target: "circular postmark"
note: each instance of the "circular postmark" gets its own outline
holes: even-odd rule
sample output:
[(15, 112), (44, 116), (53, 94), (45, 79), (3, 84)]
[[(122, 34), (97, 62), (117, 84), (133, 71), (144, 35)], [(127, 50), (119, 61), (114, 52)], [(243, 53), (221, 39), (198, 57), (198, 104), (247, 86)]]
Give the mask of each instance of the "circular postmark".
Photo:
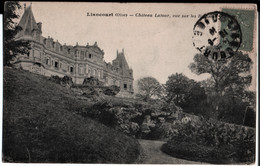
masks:
[(242, 32), (237, 20), (232, 16), (228, 14), (223, 12), (216, 11), (205, 14), (198, 20), (194, 26), (193, 31), (193, 46), (198, 50), (206, 57), (210, 59), (215, 61), (232, 57), (239, 48), (241, 44), (242, 40)]

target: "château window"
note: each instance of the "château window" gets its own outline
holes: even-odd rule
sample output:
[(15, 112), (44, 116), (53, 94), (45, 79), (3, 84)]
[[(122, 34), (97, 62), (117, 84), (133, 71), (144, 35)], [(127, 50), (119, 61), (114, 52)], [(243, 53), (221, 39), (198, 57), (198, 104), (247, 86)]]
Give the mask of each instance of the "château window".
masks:
[(93, 73), (94, 78), (96, 75), (96, 70), (94, 68)]
[(99, 76), (97, 76), (100, 80), (100, 71), (98, 71), (97, 74)]
[(70, 67), (70, 72), (73, 73), (73, 67)]
[(83, 74), (83, 70), (82, 67), (77, 68), (79, 69), (79, 74)]
[(127, 90), (127, 84), (124, 84), (124, 89)]
[(53, 49), (55, 46), (55, 42), (53, 42), (52, 45)]
[(61, 45), (60, 47), (60, 51), (63, 51), (63, 47)]
[(46, 46), (46, 39), (44, 39), (43, 42)]
[(29, 58), (30, 54), (30, 51), (28, 51), (27, 55)]
[(49, 58), (46, 59), (46, 64), (49, 65)]
[(83, 61), (84, 57), (84, 51), (80, 51), (80, 59), (82, 59)]
[(86, 64), (85, 73), (88, 73), (88, 64)]
[(75, 51), (74, 55), (75, 53), (75, 57), (78, 57), (78, 51)]
[(55, 68), (58, 68), (58, 62), (55, 61)]
[(95, 77), (99, 78), (98, 75), (98, 71), (95, 71)]
[(86, 60), (87, 56), (87, 52), (84, 53), (84, 57)]
[(89, 56), (90, 60), (92, 57), (92, 55), (90, 53)]
[(68, 54), (70, 54), (70, 49), (68, 49)]

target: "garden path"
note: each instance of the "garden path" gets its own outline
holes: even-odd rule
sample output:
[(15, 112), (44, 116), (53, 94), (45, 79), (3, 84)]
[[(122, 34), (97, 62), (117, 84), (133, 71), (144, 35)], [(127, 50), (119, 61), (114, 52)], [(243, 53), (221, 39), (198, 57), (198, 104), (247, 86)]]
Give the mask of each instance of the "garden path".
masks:
[(146, 140), (139, 139), (138, 141), (143, 149), (142, 159), (142, 163), (147, 164), (198, 164), (196, 165), (203, 164), (207, 164), (205, 163), (198, 162), (192, 161), (190, 161), (182, 159), (175, 158), (169, 155), (168, 155), (160, 150), (161, 146), (167, 142), (162, 141)]

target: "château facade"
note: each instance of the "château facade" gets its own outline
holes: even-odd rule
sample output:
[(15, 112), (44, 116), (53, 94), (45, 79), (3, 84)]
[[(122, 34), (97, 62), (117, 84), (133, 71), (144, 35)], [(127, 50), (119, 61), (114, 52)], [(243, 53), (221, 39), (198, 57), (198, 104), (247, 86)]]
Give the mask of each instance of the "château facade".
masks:
[(75, 84), (82, 84), (84, 79), (92, 76), (99, 79), (106, 86), (115, 85), (120, 87), (121, 89), (117, 96), (122, 97), (132, 97), (133, 93), (133, 70), (129, 68), (129, 67), (124, 54), (124, 49), (120, 52), (117, 51), (116, 59), (108, 63), (104, 61), (104, 51), (99, 48), (96, 42), (92, 45), (81, 46), (77, 44), (75, 46), (62, 44), (50, 37), (42, 37), (42, 22), (36, 23), (35, 19), (32, 12), (31, 6), (27, 7), (25, 5), (25, 10), (18, 25), (23, 29), (16, 35), (16, 40), (29, 40), (32, 48), (28, 54), (24, 55), (17, 55), (14, 64), (17, 67), (36, 73), (47, 76), (56, 75), (60, 77), (67, 76), (71, 77)]

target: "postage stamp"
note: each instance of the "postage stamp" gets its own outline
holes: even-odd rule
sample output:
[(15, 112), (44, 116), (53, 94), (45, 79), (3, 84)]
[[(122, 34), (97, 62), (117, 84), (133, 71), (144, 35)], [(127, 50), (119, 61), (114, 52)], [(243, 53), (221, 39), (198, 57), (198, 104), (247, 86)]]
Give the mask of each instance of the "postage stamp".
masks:
[[(241, 44), (239, 48), (239, 50), (248, 51), (252, 51), (253, 49), (254, 42), (255, 24), (255, 10), (245, 9), (233, 9), (223, 8), (222, 11), (231, 15), (238, 21), (238, 25), (239, 24), (243, 35), (243, 39)], [(221, 29), (224, 29), (225, 25), (223, 24), (221, 24)]]

